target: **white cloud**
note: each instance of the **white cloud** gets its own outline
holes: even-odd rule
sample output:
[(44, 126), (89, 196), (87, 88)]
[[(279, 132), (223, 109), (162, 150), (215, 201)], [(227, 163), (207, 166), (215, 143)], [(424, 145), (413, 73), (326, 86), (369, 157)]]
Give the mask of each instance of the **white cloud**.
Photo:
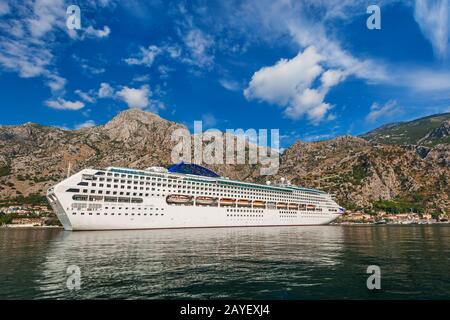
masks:
[(120, 90), (116, 92), (116, 96), (125, 102), (126, 102), (129, 108), (138, 108), (143, 109), (147, 108), (150, 104), (149, 98), (151, 94), (150, 90), (148, 85), (144, 85), (139, 88), (130, 88), (125, 86)]
[[(247, 99), (258, 99), (267, 102), (285, 107), (284, 114), (291, 119), (297, 119), (305, 115), (315, 124), (326, 118), (327, 112), (333, 107), (329, 104), (323, 101), (329, 89), (337, 84), (344, 79), (344, 73), (339, 70), (330, 69), (324, 72), (324, 68), (320, 64), (324, 58), (319, 54), (315, 48), (311, 46), (306, 49), (290, 60), (282, 59), (273, 66), (268, 67), (264, 67), (254, 74), (248, 86), (244, 91), (244, 94)], [(312, 88), (313, 84), (321, 74), (321, 85), (316, 88)]]
[(83, 92), (83, 91), (78, 89), (74, 92), (83, 100), (90, 103), (94, 103), (96, 100), (94, 96), (93, 96), (89, 93)]
[[(284, 0), (277, 1), (269, 0), (246, 0), (239, 6), (225, 6), (230, 12), (226, 14), (233, 17), (230, 24), (241, 32), (248, 33), (252, 32), (253, 36), (271, 43), (288, 34), (301, 50), (313, 45), (323, 58), (322, 67), (341, 70), (346, 77), (354, 76), (365, 81), (369, 84), (383, 84), (415, 90), (426, 91), (442, 91), (450, 89), (450, 72), (431, 67), (424, 70), (410, 64), (403, 66), (399, 63), (391, 64), (383, 60), (360, 56), (353, 54), (344, 48), (336, 34), (330, 27), (343, 21), (348, 22), (365, 14), (365, 10), (360, 10), (367, 7), (367, 0), (300, 0), (296, 1)], [(416, 0), (412, 4), (415, 18), (425, 36), (430, 40), (438, 57), (443, 58), (448, 55), (450, 30), (450, 8), (448, 0)], [(382, 5), (386, 7), (392, 3), (399, 4), (397, 0), (384, 0)], [(409, 1), (400, 1), (407, 6), (412, 6)]]
[(176, 59), (180, 57), (182, 53), (181, 49), (179, 46), (175, 45), (167, 45), (169, 46), (165, 46), (165, 49), (169, 55), (172, 59)]
[(150, 80), (150, 76), (148, 75), (138, 75), (134, 76), (132, 81), (137, 82), (148, 82)]
[(132, 65), (144, 65), (148, 67), (151, 67), (157, 55), (158, 55), (163, 51), (155, 45), (151, 45), (147, 48), (144, 47), (140, 47), (140, 51), (135, 57), (131, 57), (124, 60), (127, 64)]
[(211, 67), (214, 61), (214, 57), (212, 53), (214, 42), (213, 38), (197, 28), (193, 28), (184, 33), (183, 40), (185, 45), (189, 53), (189, 56), (184, 58), (184, 61), (190, 64), (195, 65), (199, 67)]
[(77, 130), (85, 128), (90, 128), (95, 126), (97, 124), (92, 120), (88, 120), (84, 122), (79, 124), (75, 125), (75, 130)]
[(90, 26), (85, 29), (85, 34), (90, 37), (101, 38), (105, 38), (109, 36), (111, 32), (111, 30), (108, 26), (104, 26), (103, 29), (96, 29), (92, 26)]
[(170, 73), (174, 71), (174, 69), (168, 66), (164, 65), (160, 65), (159, 67), (158, 65), (158, 70), (162, 79), (165, 79), (169, 77)]
[(232, 91), (238, 91), (241, 89), (241, 85), (236, 81), (227, 79), (219, 79), (219, 83), (226, 89)]
[(248, 98), (257, 98), (275, 104), (286, 104), (299, 92), (309, 87), (317, 76), (321, 74), (323, 69), (318, 63), (323, 59), (312, 46), (290, 60), (282, 59), (273, 66), (265, 67), (254, 73), (247, 89), (244, 90), (244, 95)]
[(445, 70), (438, 70), (416, 69), (412, 68), (408, 70), (404, 70), (400, 69), (393, 72), (390, 83), (393, 85), (402, 86), (421, 92), (446, 91), (450, 90), (450, 73)]
[(60, 110), (77, 110), (82, 109), (85, 105), (83, 102), (79, 101), (69, 101), (62, 98), (58, 98), (54, 100), (48, 100), (44, 103), (49, 107)]
[[(403, 65), (399, 63), (393, 64), (385, 61), (351, 53), (341, 44), (336, 33), (329, 28), (342, 20), (350, 21), (366, 13), (360, 9), (365, 7), (365, 1), (318, 0), (313, 1), (305, 0), (294, 1), (246, 0), (240, 7), (227, 7), (234, 13), (232, 25), (248, 33), (254, 30), (253, 36), (271, 43), (276, 40), (289, 35), (294, 43), (299, 47), (300, 52), (309, 47), (314, 46), (321, 58), (320, 65), (325, 71), (320, 79), (322, 89), (314, 95), (319, 98), (326, 88), (335, 86), (348, 77), (358, 78), (370, 85), (376, 84), (385, 85), (399, 89), (405, 89), (400, 94), (412, 94), (421, 93), (422, 97), (435, 98), (437, 94), (450, 90), (450, 73), (447, 66), (440, 67), (419, 67), (411, 64)], [(433, 45), (436, 55), (441, 58), (448, 57), (450, 26), (448, 0), (437, 0), (433, 1), (417, 0), (415, 6), (415, 17), (423, 32)], [(270, 92), (256, 92), (252, 86), (253, 78), (248, 86), (247, 97), (256, 97), (265, 101), (282, 105), (287, 108), (281, 98), (292, 97), (284, 92), (278, 94)], [(302, 114), (306, 107), (301, 107), (308, 99), (300, 94), (302, 90), (297, 90), (296, 100), (302, 103), (289, 105), (288, 116), (295, 116)], [(324, 105), (316, 104), (317, 109), (306, 115), (315, 118), (326, 110), (330, 110), (330, 105)], [(382, 2), (386, 6), (394, 1), (387, 0)], [(330, 118), (329, 113), (326, 119)]]
[(0, 2), (0, 11), (4, 13), (10, 12), (14, 12), (15, 14), (0, 20), (0, 28), (2, 31), (0, 35), (0, 66), (4, 69), (8, 71), (17, 73), (19, 77), (25, 78), (42, 77), (46, 86), (48, 86), (54, 95), (62, 95), (67, 80), (61, 77), (55, 67), (55, 62), (53, 50), (56, 45), (54, 40), (58, 31), (64, 30), (65, 26), (65, 20), (60, 18), (65, 16), (65, 12), (66, 8), (63, 0), (38, 0), (22, 2), (23, 1), (11, 2)]
[(325, 140), (332, 138), (335, 136), (335, 133), (326, 133), (326, 134), (308, 135), (303, 136), (302, 139), (303, 140), (308, 142), (312, 142), (316, 141)]
[[(19, 77), (26, 78), (41, 77), (45, 85), (50, 88), (53, 97), (44, 102), (47, 106), (57, 109), (77, 110), (84, 107), (84, 103), (80, 101), (71, 101), (64, 99), (67, 80), (58, 73), (55, 56), (61, 44), (60, 38), (66, 35), (70, 35), (65, 24), (67, 4), (65, 0), (34, 0), (5, 2), (0, 0), (0, 16), (7, 15), (7, 19), (0, 19), (0, 30), (0, 67), (5, 70), (17, 73)], [(110, 30), (107, 26), (100, 30), (89, 27), (85, 30), (85, 34), (94, 37), (106, 37), (110, 34)], [(84, 101), (93, 101), (85, 94), (78, 92)], [(87, 2), (85, 8), (97, 6), (94, 2)], [(105, 69), (91, 69), (91, 73), (101, 73)], [(106, 5), (109, 1), (102, 1)], [(15, 15), (9, 15), (12, 11)]]
[(53, 93), (63, 93), (65, 85), (66, 85), (67, 81), (65, 78), (63, 78), (56, 74), (49, 74), (47, 75), (48, 79), (46, 82), (47, 86), (50, 88)]
[[(178, 44), (167, 45), (167, 50), (170, 54), (171, 58), (176, 59), (183, 63), (196, 67), (189, 70), (195, 74), (199, 74), (204, 69), (209, 70), (213, 67), (215, 58), (214, 56), (216, 44), (213, 34), (213, 32), (205, 28), (199, 28), (194, 21), (201, 15), (209, 13), (205, 6), (198, 6), (196, 9), (196, 14), (195, 16), (189, 11), (184, 3), (180, 3), (176, 6), (180, 19), (175, 21), (175, 24), (178, 25), (177, 34), (182, 43)], [(211, 19), (211, 17), (205, 17), (203, 18)], [(214, 29), (214, 26), (209, 26), (213, 29)]]
[(339, 70), (327, 70), (322, 74), (321, 79), (323, 86), (329, 88), (334, 86), (341, 82), (345, 76), (343, 72)]
[(0, 37), (0, 63), (5, 69), (18, 73), (21, 78), (28, 78), (40, 76), (45, 76), (51, 73), (47, 70), (50, 66), (51, 62), (53, 58), (53, 54), (39, 41), (35, 43), (28, 43), (27, 41), (13, 40)]
[(372, 123), (377, 121), (378, 119), (383, 118), (390, 117), (397, 114), (401, 111), (401, 109), (398, 105), (396, 100), (391, 100), (386, 103), (387, 104), (381, 105), (377, 104), (379, 103), (374, 103), (371, 105), (369, 114), (366, 117), (366, 121)]
[[(118, 89), (113, 88), (110, 84), (106, 83), (101, 83), (100, 88), (97, 93), (98, 98), (108, 98), (122, 100), (127, 104), (129, 108), (136, 108), (145, 109), (149, 111), (156, 112), (161, 109), (165, 109), (165, 105), (160, 101), (156, 99), (151, 99), (153, 93), (150, 89), (149, 85), (145, 84), (137, 88), (131, 88), (127, 86), (123, 86)], [(159, 96), (162, 92), (157, 86), (155, 90), (155, 95)]]
[(1, 2), (0, 0), (0, 16), (5, 15), (9, 13), (10, 13), (10, 8), (8, 3), (2, 0)]
[[(166, 43), (159, 46), (155, 45), (150, 45), (147, 47), (138, 47), (140, 51), (123, 60), (129, 65), (142, 65), (150, 68), (154, 63), (157, 57), (162, 56), (172, 59), (178, 62), (194, 66), (201, 68), (210, 69), (214, 63), (214, 57), (213, 53), (214, 49), (214, 42), (213, 37), (199, 29), (188, 25), (190, 26), (185, 26), (186, 30), (178, 31), (182, 44), (174, 43)], [(163, 77), (168, 76), (166, 71), (170, 71), (167, 66), (162, 66), (162, 70), (160, 70)]]
[[(28, 29), (32, 36), (36, 38), (42, 38), (52, 31), (57, 27), (62, 29), (66, 20), (59, 17), (65, 16), (66, 7), (63, 0), (37, 0), (32, 3), (32, 14), (28, 17), (24, 18), (28, 25)], [(24, 5), (30, 5), (29, 3)]]
[[(277, 1), (269, 0), (247, 0), (235, 8), (230, 6), (228, 10), (232, 10), (232, 26), (239, 28), (240, 32), (249, 33), (253, 36), (271, 43), (289, 35), (293, 43), (297, 45), (301, 51), (310, 46), (314, 46), (323, 59), (323, 65), (329, 68), (342, 70), (347, 75), (354, 75), (360, 78), (374, 82), (382, 81), (388, 78), (384, 63), (366, 58), (358, 58), (343, 48), (333, 32), (327, 28), (335, 25), (336, 19), (350, 19), (365, 14), (364, 0), (300, 0), (296, 1), (284, 0)], [(385, 0), (385, 4), (391, 0)]]
[(435, 53), (439, 58), (443, 59), (448, 56), (448, 51), (450, 27), (450, 16), (449, 0), (416, 0), (415, 7), (414, 16), (419, 26), (426, 38), (428, 38), (432, 45)]
[(114, 93), (114, 89), (107, 83), (101, 83), (98, 92), (98, 97), (103, 98), (113, 97)]

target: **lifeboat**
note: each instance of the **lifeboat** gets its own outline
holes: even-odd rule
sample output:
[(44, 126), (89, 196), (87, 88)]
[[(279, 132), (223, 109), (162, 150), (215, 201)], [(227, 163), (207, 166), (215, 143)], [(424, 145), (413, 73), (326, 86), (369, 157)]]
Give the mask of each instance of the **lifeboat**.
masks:
[(277, 209), (286, 209), (287, 207), (287, 203), (286, 203), (281, 202), (277, 203)]
[(315, 205), (311, 205), (309, 204), (306, 206), (307, 210), (308, 211), (315, 211)]
[(220, 206), (234, 206), (236, 201), (235, 199), (229, 198), (223, 198), (221, 199), (220, 200)]
[(288, 209), (298, 210), (296, 209), (298, 209), (298, 205), (294, 203), (289, 203), (288, 205)]
[(251, 201), (246, 199), (240, 199), (237, 201), (237, 205), (241, 207), (250, 207), (251, 205)]
[(199, 205), (215, 205), (217, 202), (215, 198), (211, 197), (200, 196), (196, 198), (196, 204)]
[(258, 200), (254, 200), (253, 203), (253, 207), (264, 208), (266, 207), (266, 205), (265, 201)]
[(192, 204), (192, 198), (191, 196), (183, 195), (168, 195), (166, 199), (166, 202), (169, 204)]

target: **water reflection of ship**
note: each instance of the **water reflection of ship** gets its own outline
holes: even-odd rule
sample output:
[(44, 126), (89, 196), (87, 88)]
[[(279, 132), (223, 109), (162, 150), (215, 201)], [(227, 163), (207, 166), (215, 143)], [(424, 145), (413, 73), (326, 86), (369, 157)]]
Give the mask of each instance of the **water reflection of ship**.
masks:
[[(334, 226), (314, 226), (310, 227), (228, 228), (195, 229), (143, 230), (132, 232), (123, 231), (81, 232), (63, 232), (61, 241), (52, 243), (51, 249), (47, 251), (44, 265), (40, 268), (43, 272), (40, 291), (55, 291), (54, 284), (64, 280), (65, 269), (69, 265), (78, 265), (90, 282), (90, 287), (110, 285), (109, 283), (128, 283), (133, 279), (140, 279), (138, 284), (143, 286), (136, 297), (165, 297), (164, 292), (181, 290), (178, 297), (182, 297), (181, 291), (195, 283), (211, 283), (225, 281), (234, 281), (241, 277), (247, 277), (253, 281), (273, 277), (279, 281), (285, 281), (286, 275), (276, 268), (270, 274), (258, 272), (259, 265), (265, 267), (278, 262), (307, 265), (311, 267), (330, 266), (338, 264), (342, 249), (343, 228)], [(114, 289), (115, 297), (128, 294), (129, 288), (120, 286)], [(85, 290), (80, 290), (80, 294), (92, 294)], [(59, 291), (50, 297), (59, 297)], [(238, 277), (235, 270), (242, 270)]]

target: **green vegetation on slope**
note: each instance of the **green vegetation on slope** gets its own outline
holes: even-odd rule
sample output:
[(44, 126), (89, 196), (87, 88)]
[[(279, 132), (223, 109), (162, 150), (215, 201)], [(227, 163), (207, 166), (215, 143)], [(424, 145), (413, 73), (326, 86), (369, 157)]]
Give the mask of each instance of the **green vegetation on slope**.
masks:
[(0, 200), (0, 206), (19, 205), (27, 204), (34, 205), (47, 205), (48, 207), (48, 202), (45, 196), (37, 193), (33, 193), (25, 197), (21, 195), (17, 197), (8, 199), (4, 199)]
[[(399, 123), (390, 125), (386, 125), (362, 135), (361, 138), (371, 141), (384, 144), (394, 144), (398, 145), (411, 144), (418, 144), (420, 139), (424, 138), (429, 133), (440, 126), (445, 121), (450, 119), (450, 113), (446, 113), (444, 114), (434, 115), (407, 122)], [(450, 143), (450, 137), (444, 137), (440, 139), (428, 140), (423, 143), (424, 145), (431, 146), (441, 143)]]
[(397, 199), (395, 200), (381, 200), (373, 202), (373, 207), (375, 211), (384, 211), (388, 213), (409, 213), (407, 212), (424, 213), (424, 205), (419, 202), (409, 201), (401, 199)]
[(10, 175), (11, 173), (11, 168), (8, 166), (3, 166), (1, 167), (0, 168), (0, 177)]

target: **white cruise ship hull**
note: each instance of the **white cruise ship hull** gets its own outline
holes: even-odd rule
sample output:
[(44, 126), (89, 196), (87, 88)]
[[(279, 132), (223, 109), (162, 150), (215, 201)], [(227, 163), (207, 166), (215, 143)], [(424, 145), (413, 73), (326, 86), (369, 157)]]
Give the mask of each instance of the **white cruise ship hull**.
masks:
[(193, 228), (216, 227), (239, 227), (262, 226), (284, 226), (307, 225), (318, 225), (327, 224), (336, 219), (339, 215), (329, 215), (325, 216), (317, 214), (298, 213), (296, 214), (285, 214), (278, 210), (257, 210), (258, 213), (252, 211), (239, 213), (235, 213), (236, 216), (222, 208), (200, 208), (196, 207), (186, 208), (176, 208), (168, 207), (163, 210), (164, 215), (153, 216), (135, 214), (134, 216), (121, 214), (120, 216), (116, 214), (112, 216), (93, 213), (85, 213), (84, 215), (70, 216), (64, 211), (58, 212), (58, 217), (66, 230), (114, 230), (139, 229)]
[[(273, 226), (318, 225), (328, 224), (337, 218), (340, 214), (336, 212), (332, 213), (325, 211), (319, 212), (303, 210), (276, 209), (243, 207), (230, 207), (172, 204), (166, 202), (167, 192), (161, 192), (152, 196), (142, 197), (142, 203), (107, 203), (102, 200), (79, 202), (73, 199), (74, 193), (66, 192), (82, 181), (82, 173), (90, 173), (91, 169), (86, 169), (77, 174), (66, 179), (47, 191), (47, 196), (52, 207), (65, 229), (73, 231), (100, 230), (154, 229), (175, 228), (236, 227)], [(91, 188), (88, 188), (86, 197), (89, 197)]]

